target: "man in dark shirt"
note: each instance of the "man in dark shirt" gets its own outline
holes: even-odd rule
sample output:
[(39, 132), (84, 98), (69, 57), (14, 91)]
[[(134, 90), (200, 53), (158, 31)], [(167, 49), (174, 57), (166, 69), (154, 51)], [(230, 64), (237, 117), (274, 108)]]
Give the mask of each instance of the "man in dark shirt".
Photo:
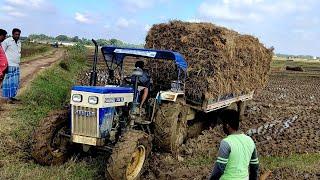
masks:
[[(149, 93), (149, 89), (151, 84), (151, 80), (150, 76), (146, 70), (144, 68), (144, 62), (142, 61), (138, 61), (135, 63), (135, 67), (138, 68), (143, 71), (143, 72), (142, 76), (138, 77), (138, 89), (140, 93), (142, 96), (140, 106), (140, 115), (144, 104), (147, 98)], [(132, 76), (132, 82), (136, 81), (135, 80), (134, 76), (133, 78)]]

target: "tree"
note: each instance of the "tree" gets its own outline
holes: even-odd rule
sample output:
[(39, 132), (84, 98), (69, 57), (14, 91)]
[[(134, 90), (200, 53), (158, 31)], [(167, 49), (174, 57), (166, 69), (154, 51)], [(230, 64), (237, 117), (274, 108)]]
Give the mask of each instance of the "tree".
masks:
[(32, 34), (28, 36), (29, 39), (34, 40), (51, 40), (54, 38), (43, 34)]
[(71, 38), (71, 41), (74, 42), (79, 42), (79, 37), (77, 36), (73, 36), (75, 37)]
[(110, 45), (115, 46), (118, 44), (118, 40), (116, 39), (110, 39), (109, 41)]
[(110, 44), (108, 40), (102, 39), (97, 39), (99, 40), (95, 40), (97, 41), (98, 45), (102, 46), (105, 45), (109, 45)]
[(58, 35), (55, 39), (59, 41), (67, 41), (70, 39), (65, 35)]
[[(70, 42), (70, 41), (82, 44), (83, 45), (93, 45), (92, 41), (90, 39), (82, 38), (81, 39), (77, 36), (71, 37), (69, 37), (65, 35), (58, 35), (58, 36), (54, 38), (55, 37), (48, 36), (44, 34), (32, 34), (28, 36), (29, 41), (30, 40), (42, 41), (49, 42), (53, 42), (57, 41)], [(100, 46), (109, 45), (109, 46), (126, 47), (134, 47), (143, 48), (144, 45), (142, 44), (137, 45), (124, 42), (120, 40), (113, 38), (108, 40), (106, 39), (98, 39), (97, 42)]]

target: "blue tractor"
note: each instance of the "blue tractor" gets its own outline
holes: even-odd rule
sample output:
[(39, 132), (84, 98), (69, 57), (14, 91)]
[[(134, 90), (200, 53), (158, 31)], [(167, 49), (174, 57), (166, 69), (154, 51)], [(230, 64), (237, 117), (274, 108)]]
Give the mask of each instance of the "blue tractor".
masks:
[[(41, 121), (33, 136), (32, 155), (37, 162), (44, 165), (62, 164), (76, 150), (88, 151), (94, 149), (108, 152), (109, 156), (106, 166), (106, 177), (110, 179), (137, 179), (141, 174), (148, 156), (152, 148), (152, 142), (156, 147), (169, 152), (177, 152), (178, 148), (186, 139), (188, 122), (194, 119), (198, 113), (204, 114), (229, 106), (233, 103), (238, 103), (252, 98), (252, 94), (235, 97), (223, 98), (219, 100), (208, 100), (205, 105), (197, 106), (186, 102), (184, 89), (188, 65), (182, 55), (173, 51), (147, 49), (125, 48), (105, 46), (101, 47), (101, 51), (108, 70), (108, 86), (96, 86), (97, 76), (96, 66), (98, 59), (98, 44), (93, 40), (95, 44), (95, 53), (93, 67), (90, 79), (90, 86), (74, 86), (71, 92), (70, 111), (54, 113)], [(146, 75), (143, 68), (137, 64), (130, 76), (125, 76), (123, 65), (128, 56), (137, 58), (173, 61), (177, 70), (176, 80), (171, 83), (171, 88), (164, 90), (152, 89), (152, 81), (147, 85), (141, 87), (141, 83)], [(146, 87), (150, 92), (142, 107), (141, 104)]]

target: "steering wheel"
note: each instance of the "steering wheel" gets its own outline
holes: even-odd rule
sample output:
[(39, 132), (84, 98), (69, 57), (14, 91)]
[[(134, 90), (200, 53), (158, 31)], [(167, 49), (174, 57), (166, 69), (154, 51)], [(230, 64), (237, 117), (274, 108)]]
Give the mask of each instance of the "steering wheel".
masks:
[(126, 76), (122, 79), (124, 79), (125, 83), (130, 84), (130, 85), (133, 84), (131, 77), (132, 76)]

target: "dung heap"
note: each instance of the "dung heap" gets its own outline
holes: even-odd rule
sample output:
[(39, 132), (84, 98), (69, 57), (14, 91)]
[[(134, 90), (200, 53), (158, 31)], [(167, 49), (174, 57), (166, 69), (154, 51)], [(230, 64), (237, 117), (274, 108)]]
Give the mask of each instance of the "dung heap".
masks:
[[(194, 23), (178, 21), (170, 21), (172, 22), (153, 25), (146, 38), (146, 48), (169, 50), (173, 50), (182, 54), (185, 58), (189, 66), (187, 71), (186, 88), (186, 97), (190, 100), (201, 103), (206, 99), (215, 99), (221, 96), (232, 94), (237, 95), (259, 89), (263, 88), (267, 82), (273, 53), (273, 49), (268, 49), (256, 38), (249, 35), (242, 35), (234, 31), (208, 23)], [(170, 87), (171, 80), (176, 80), (177, 74), (174, 64), (167, 61), (152, 60), (147, 62), (146, 67), (148, 68), (154, 84), (155, 88), (164, 89)]]

